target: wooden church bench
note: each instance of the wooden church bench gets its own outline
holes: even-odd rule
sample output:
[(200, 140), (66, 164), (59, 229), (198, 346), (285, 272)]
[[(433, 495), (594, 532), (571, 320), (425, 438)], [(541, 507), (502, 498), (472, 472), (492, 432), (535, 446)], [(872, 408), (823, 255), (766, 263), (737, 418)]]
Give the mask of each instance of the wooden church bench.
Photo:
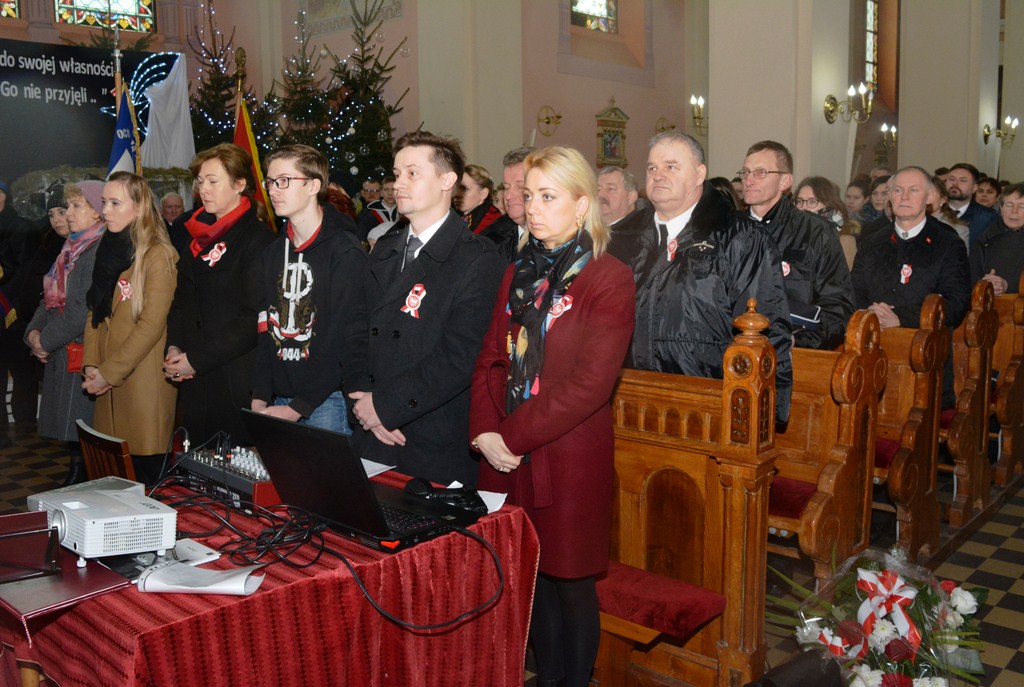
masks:
[(940, 470), (953, 473), (956, 477), (953, 500), (949, 507), (948, 520), (953, 527), (962, 527), (974, 513), (985, 509), (990, 500), (992, 472), (988, 456), (991, 378), (993, 349), (998, 329), (998, 315), (995, 309), (993, 288), (989, 282), (980, 279), (973, 288), (970, 310), (962, 323), (953, 333), (955, 408), (943, 411), (940, 423), (940, 440), (945, 442), (954, 461), (954, 465), (939, 465)]
[(610, 558), (619, 563), (706, 590), (709, 604), (719, 597), (727, 599), (722, 614), (705, 621), (685, 639), (606, 612), (602, 617), (601, 645), (593, 679), (601, 685), (652, 684), (664, 685), (687, 684), (704, 687), (744, 684), (762, 675), (766, 650), (764, 627), (768, 488), (774, 464), (775, 357), (773, 348), (759, 332), (768, 327), (766, 318), (750, 310), (735, 321), (741, 332), (724, 354), (724, 381), (624, 369), (614, 398), (616, 486)]
[(1024, 373), (1020, 370), (1024, 356), (1024, 275), (1022, 275), (1017, 293), (1000, 295), (994, 300), (999, 319), (999, 328), (993, 351), (993, 370), (999, 373), (993, 401), (994, 411), (1000, 426), (1000, 453), (994, 469), (994, 480), (997, 485), (1006, 486), (1024, 470)]
[(814, 561), (816, 579), (825, 580), (836, 564), (867, 548), (869, 542), (875, 438), (875, 420), (879, 395), (886, 381), (886, 360), (881, 348), (881, 330), (876, 316), (865, 310), (855, 312), (847, 327), (845, 345), (838, 351), (793, 349), (794, 380), (789, 421), (783, 431), (775, 433), (778, 455), (769, 498), (769, 531), (773, 534), (798, 536), (799, 554), (795, 548), (769, 544), (770, 551), (794, 557), (802, 553)]
[(931, 556), (939, 545), (940, 509), (936, 491), (937, 452), (943, 369), (950, 350), (950, 330), (945, 324), (945, 305), (941, 296), (933, 294), (926, 297), (922, 305), (919, 329), (889, 328), (882, 331), (882, 348), (887, 358), (887, 381), (878, 406), (874, 475), (876, 484), (887, 483), (888, 493), (895, 506), (898, 531), (897, 543), (911, 558)]

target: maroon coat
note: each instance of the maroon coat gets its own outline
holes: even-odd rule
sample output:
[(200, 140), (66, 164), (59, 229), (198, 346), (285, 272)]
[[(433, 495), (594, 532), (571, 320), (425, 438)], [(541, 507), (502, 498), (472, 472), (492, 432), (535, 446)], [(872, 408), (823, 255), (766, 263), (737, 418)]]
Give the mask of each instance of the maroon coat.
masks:
[(470, 429), (472, 438), (484, 432), (499, 432), (512, 454), (530, 454), (530, 461), (508, 474), (498, 472), (483, 458), (478, 488), (509, 493), (508, 501), (524, 508), (537, 529), (541, 543), (540, 572), (559, 577), (572, 578), (598, 574), (606, 570), (609, 552), (613, 474), (613, 428), (610, 399), (633, 332), (635, 301), (632, 271), (611, 255), (591, 260), (566, 290), (573, 303), (552, 324), (546, 336), (540, 392), (506, 417), (505, 399), (510, 363), (506, 345), (510, 321), (506, 306), (515, 264), (506, 272), (472, 380)]

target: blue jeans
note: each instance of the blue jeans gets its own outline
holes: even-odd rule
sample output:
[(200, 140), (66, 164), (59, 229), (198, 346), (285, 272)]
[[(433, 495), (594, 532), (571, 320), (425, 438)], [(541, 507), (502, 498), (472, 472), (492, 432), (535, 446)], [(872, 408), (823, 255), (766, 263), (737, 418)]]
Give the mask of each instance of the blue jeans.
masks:
[[(352, 436), (352, 431), (347, 418), (347, 409), (346, 400), (343, 392), (339, 390), (334, 392), (319, 406), (314, 410), (308, 418), (300, 418), (298, 422), (342, 434), (346, 436)], [(287, 397), (275, 397), (272, 405), (277, 406), (287, 405), (294, 399)]]

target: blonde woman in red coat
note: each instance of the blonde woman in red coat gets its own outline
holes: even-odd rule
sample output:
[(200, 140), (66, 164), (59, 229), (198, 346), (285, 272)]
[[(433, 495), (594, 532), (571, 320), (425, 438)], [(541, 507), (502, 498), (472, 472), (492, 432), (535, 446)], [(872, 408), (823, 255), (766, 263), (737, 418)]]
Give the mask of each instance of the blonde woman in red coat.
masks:
[(607, 569), (613, 480), (613, 432), (610, 398), (634, 328), (634, 288), (631, 270), (606, 252), (609, 232), (599, 215), (595, 174), (577, 150), (554, 147), (533, 152), (525, 161), (527, 222), (531, 237), (505, 275), (474, 374), (472, 386), (471, 443), (482, 455), (479, 488), (509, 493), (509, 502), (523, 506), (538, 531), (541, 544), (540, 569), (530, 630), (538, 665), (538, 685), (587, 685), (599, 643), (599, 614), (594, 580)]

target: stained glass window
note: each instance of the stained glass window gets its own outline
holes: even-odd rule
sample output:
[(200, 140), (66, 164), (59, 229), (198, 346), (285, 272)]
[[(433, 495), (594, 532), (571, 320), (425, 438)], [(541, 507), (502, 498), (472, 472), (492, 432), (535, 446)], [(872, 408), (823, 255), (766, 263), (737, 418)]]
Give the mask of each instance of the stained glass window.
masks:
[(571, 24), (592, 30), (607, 33), (618, 33), (617, 12), (617, 0), (573, 0), (571, 10)]
[(865, 77), (864, 82), (872, 89), (877, 88), (878, 54), (878, 0), (866, 0), (866, 7)]
[(55, 10), (57, 21), (62, 23), (95, 27), (119, 28), (123, 30), (151, 33), (155, 30), (154, 0), (55, 0)]
[(0, 0), (0, 18), (12, 18), (17, 19), (19, 16), (19, 0)]

